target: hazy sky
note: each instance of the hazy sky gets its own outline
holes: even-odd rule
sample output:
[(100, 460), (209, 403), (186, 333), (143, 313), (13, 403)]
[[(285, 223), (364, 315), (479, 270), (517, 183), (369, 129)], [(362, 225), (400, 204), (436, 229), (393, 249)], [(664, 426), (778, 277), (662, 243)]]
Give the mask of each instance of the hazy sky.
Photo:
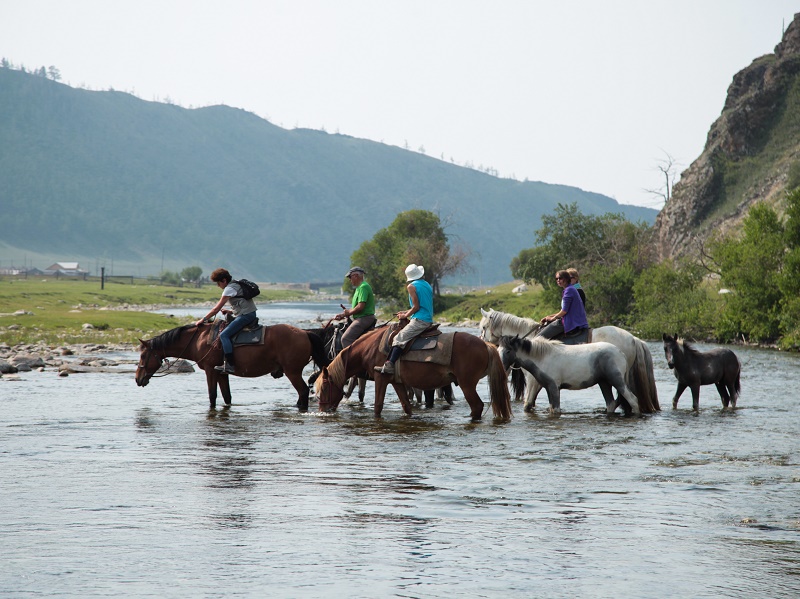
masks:
[(495, 169), (500, 176), (565, 184), (608, 195), (621, 202), (660, 208), (664, 202), (646, 190), (664, 186), (657, 166), (669, 153), (684, 170), (701, 153), (710, 124), (719, 116), (733, 75), (763, 54), (771, 53), (800, 3), (786, 0), (483, 0), (112, 0), (0, 0), (0, 55), (29, 69), (55, 65), (68, 85), (133, 92), (144, 100), (168, 100), (189, 108), (222, 103), (251, 111), (285, 128), (306, 127), (352, 135), (425, 152), (429, 156)]

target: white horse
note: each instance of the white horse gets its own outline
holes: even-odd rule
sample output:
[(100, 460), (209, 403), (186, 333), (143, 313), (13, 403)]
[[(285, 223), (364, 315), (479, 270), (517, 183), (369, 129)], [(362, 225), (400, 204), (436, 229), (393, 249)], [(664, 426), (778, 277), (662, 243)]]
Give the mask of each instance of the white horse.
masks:
[[(576, 345), (565, 345), (559, 341), (538, 337), (532, 339), (504, 336), (500, 339), (499, 354), (506, 369), (513, 365), (524, 368), (547, 390), (551, 413), (560, 413), (560, 389), (583, 389), (599, 385), (605, 400), (607, 413), (612, 414), (620, 404), (620, 399), (614, 400), (612, 388), (617, 390), (619, 398), (624, 398), (628, 404), (621, 404), (627, 415), (641, 413), (638, 400), (625, 383), (627, 365), (626, 358), (616, 346), (605, 342)], [(533, 405), (526, 402), (525, 411), (532, 411)]]
[[(642, 413), (660, 412), (651, 353), (647, 344), (623, 329), (613, 326), (605, 326), (592, 329), (592, 342), (607, 342), (618, 348), (626, 358), (626, 384), (637, 397)], [(532, 339), (542, 326), (538, 321), (498, 311), (481, 309), (482, 317), (479, 325), (480, 335), (485, 341), (497, 344), (502, 336), (520, 336)], [(535, 406), (536, 398), (542, 387), (531, 374), (525, 371), (527, 390), (525, 404), (526, 408)]]

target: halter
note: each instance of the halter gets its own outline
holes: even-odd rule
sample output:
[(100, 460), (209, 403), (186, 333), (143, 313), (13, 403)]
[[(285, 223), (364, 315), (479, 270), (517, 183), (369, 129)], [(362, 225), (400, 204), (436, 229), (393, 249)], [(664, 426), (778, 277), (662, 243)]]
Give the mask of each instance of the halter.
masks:
[[(159, 361), (159, 366), (156, 371), (149, 375), (149, 378), (160, 378), (172, 373), (174, 372), (170, 372), (178, 360), (182, 359), (183, 354), (188, 348), (196, 336), (199, 329), (199, 327), (195, 327), (195, 330), (184, 348), (174, 360), (170, 361), (166, 355), (166, 353), (163, 349), (163, 354)], [(145, 358), (150, 351), (156, 351), (148, 346), (148, 348), (141, 353), (139, 362), (137, 367), (144, 368), (146, 369), (146, 364), (147, 360)], [(201, 359), (202, 360), (210, 353), (217, 341), (211, 344), (211, 346), (208, 351)], [(158, 371), (165, 362), (167, 367), (158, 375)]]

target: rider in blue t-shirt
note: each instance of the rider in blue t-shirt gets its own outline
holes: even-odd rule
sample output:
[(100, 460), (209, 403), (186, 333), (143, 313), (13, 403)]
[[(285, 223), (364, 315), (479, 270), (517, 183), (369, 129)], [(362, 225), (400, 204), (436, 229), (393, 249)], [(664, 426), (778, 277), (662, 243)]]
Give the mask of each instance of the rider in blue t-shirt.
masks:
[(405, 271), (408, 283), (407, 288), (410, 306), (408, 310), (396, 313), (399, 319), (409, 319), (409, 323), (395, 337), (387, 360), (383, 366), (376, 366), (375, 369), (386, 374), (393, 374), (395, 370), (395, 363), (400, 356), (404, 347), (433, 323), (433, 290), (430, 284), (421, 278), (425, 275), (422, 265), (410, 264)]

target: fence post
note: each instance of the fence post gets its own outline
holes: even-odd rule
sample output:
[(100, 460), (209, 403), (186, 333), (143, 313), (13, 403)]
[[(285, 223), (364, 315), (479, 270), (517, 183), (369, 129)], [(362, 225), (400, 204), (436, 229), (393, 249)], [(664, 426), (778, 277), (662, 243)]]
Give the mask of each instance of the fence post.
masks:
[(105, 267), (101, 267), (101, 290), (105, 289), (104, 288), (105, 272)]

